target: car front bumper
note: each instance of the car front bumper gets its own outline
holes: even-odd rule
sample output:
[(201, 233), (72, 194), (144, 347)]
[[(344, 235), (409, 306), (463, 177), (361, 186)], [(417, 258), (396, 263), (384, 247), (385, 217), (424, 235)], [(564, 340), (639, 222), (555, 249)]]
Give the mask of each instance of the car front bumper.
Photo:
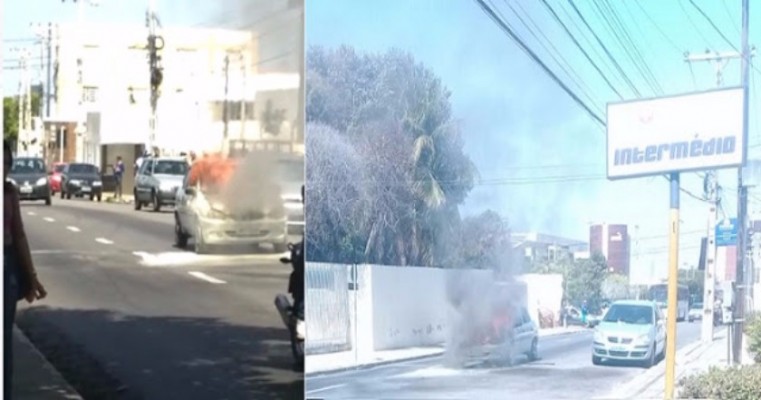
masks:
[(46, 199), (51, 196), (50, 188), (48, 184), (42, 185), (22, 185), (18, 187), (19, 198), (22, 200), (37, 200)]
[(176, 202), (176, 197), (177, 189), (160, 189), (158, 192), (158, 197), (161, 204), (170, 205), (174, 205)]
[(603, 343), (595, 341), (593, 347), (593, 353), (595, 356), (611, 360), (634, 361), (646, 360), (650, 358), (653, 347), (652, 343), (646, 344), (639, 343), (635, 345), (634, 343), (625, 344), (619, 343), (611, 343), (607, 342)]
[(261, 219), (245, 221), (224, 219), (225, 220), (199, 217), (200, 233), (203, 237), (203, 241), (208, 244), (215, 245), (262, 244), (260, 243), (285, 243), (287, 240), (287, 221), (285, 218), (281, 219)]
[(102, 186), (93, 186), (75, 185), (69, 184), (66, 188), (66, 193), (75, 196), (91, 196), (89, 195), (97, 196), (102, 194)]

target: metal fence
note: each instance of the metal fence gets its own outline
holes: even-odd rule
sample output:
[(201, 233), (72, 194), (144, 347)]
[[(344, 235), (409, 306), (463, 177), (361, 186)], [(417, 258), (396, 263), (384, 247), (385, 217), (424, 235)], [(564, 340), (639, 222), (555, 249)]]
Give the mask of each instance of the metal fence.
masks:
[(349, 276), (350, 266), (339, 264), (307, 263), (306, 270), (306, 310), (307, 314), (306, 323), (307, 333), (306, 350), (307, 354), (318, 354), (345, 351), (352, 349), (349, 292)]

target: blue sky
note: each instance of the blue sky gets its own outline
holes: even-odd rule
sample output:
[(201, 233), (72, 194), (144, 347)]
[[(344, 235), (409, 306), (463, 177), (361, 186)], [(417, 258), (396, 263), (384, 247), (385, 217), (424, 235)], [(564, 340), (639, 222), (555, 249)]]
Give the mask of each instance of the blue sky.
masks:
[[(476, 163), (483, 178), (536, 177), (536, 184), (479, 185), (471, 194), (463, 210), (470, 214), (490, 208), (505, 214), (517, 230), (533, 230), (586, 239), (590, 222), (619, 222), (638, 227), (640, 259), (633, 268), (665, 273), (667, 263), (668, 183), (662, 177), (613, 182), (605, 180), (605, 131), (579, 107), (485, 15), (473, 0), (362, 1), (336, 0), (307, 3), (307, 45), (335, 46), (345, 44), (364, 51), (384, 51), (394, 46), (408, 51), (438, 74), (453, 92), (452, 101), (466, 139), (466, 151)], [(693, 64), (692, 73), (684, 60), (684, 51), (700, 53), (708, 49), (724, 51), (731, 49), (687, 0), (645, 0), (639, 2), (663, 33), (656, 28), (634, 2), (612, 2), (665, 94), (715, 88), (716, 82), (715, 67), (706, 63)], [(594, 108), (604, 109), (606, 102), (619, 100), (539, 1), (510, 1), (527, 22), (524, 9), (593, 92)], [(682, 194), (682, 263), (697, 264), (699, 238), (706, 228), (707, 205)], [(645, 97), (655, 95), (613, 38), (590, 1), (574, 1)], [(739, 49), (740, 1), (695, 1)], [(566, 0), (548, 0), (609, 78), (618, 76), (603, 57), (591, 50), (592, 36), (579, 36), (577, 26), (568, 22), (569, 14), (578, 20)], [(495, 4), (532, 48), (557, 72), (559, 68), (504, 3), (496, 0)], [(751, 92), (751, 145), (761, 142), (757, 117), (760, 110), (753, 85)], [(739, 85), (740, 60), (734, 60), (724, 70), (725, 85)], [(696, 194), (702, 194), (702, 183), (695, 174), (684, 174), (682, 186)], [(730, 193), (736, 186), (736, 170), (721, 171), (720, 182)], [(735, 212), (737, 196), (727, 192), (724, 208), (729, 215)], [(761, 24), (751, 25), (751, 44), (761, 44)], [(625, 98), (635, 98), (619, 78), (612, 81)], [(546, 182), (549, 177), (582, 177), (578, 181), (562, 183)], [(752, 10), (750, 21), (761, 21), (761, 10)], [(761, 74), (754, 72), (751, 80), (761, 79)]]

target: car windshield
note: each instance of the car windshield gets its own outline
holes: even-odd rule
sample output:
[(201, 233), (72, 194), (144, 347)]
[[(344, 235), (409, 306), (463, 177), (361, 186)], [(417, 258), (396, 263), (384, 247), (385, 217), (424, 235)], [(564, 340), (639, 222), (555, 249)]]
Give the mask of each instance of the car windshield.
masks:
[(43, 161), (39, 159), (29, 159), (21, 158), (15, 160), (11, 169), (11, 173), (17, 173), (21, 174), (28, 173), (45, 173), (45, 166)]
[(161, 160), (156, 163), (154, 169), (154, 173), (157, 174), (178, 175), (181, 176), (185, 175), (188, 169), (188, 166), (186, 162), (177, 160)]
[(82, 174), (98, 174), (98, 168), (93, 165), (89, 164), (71, 164), (69, 167), (69, 173)]
[(604, 322), (621, 323), (644, 325), (648, 325), (653, 323), (653, 311), (652, 307), (644, 305), (613, 305), (606, 314), (603, 320)]

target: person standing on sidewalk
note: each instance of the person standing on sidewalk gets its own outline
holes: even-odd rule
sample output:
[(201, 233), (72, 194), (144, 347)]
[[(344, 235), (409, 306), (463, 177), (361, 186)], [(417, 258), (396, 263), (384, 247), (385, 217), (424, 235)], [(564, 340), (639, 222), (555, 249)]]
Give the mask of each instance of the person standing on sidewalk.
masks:
[(20, 211), (20, 203), (18, 193), (14, 184), (8, 181), (8, 175), (13, 164), (13, 155), (9, 143), (4, 140), (4, 191), (3, 195), (4, 207), (4, 249), (3, 253), (4, 261), (3, 267), (4, 277), (3, 287), (4, 303), (4, 347), (3, 351), (4, 375), (4, 390), (3, 399), (10, 400), (12, 395), (13, 328), (18, 301), (25, 299), (30, 303), (46, 297), (47, 293), (36, 274)]
[(116, 161), (117, 159), (115, 166), (113, 167), (114, 171), (115, 183), (116, 184), (115, 189), (115, 196), (118, 200), (122, 200), (122, 187), (123, 177), (125, 170), (124, 163), (121, 156), (117, 156)]

